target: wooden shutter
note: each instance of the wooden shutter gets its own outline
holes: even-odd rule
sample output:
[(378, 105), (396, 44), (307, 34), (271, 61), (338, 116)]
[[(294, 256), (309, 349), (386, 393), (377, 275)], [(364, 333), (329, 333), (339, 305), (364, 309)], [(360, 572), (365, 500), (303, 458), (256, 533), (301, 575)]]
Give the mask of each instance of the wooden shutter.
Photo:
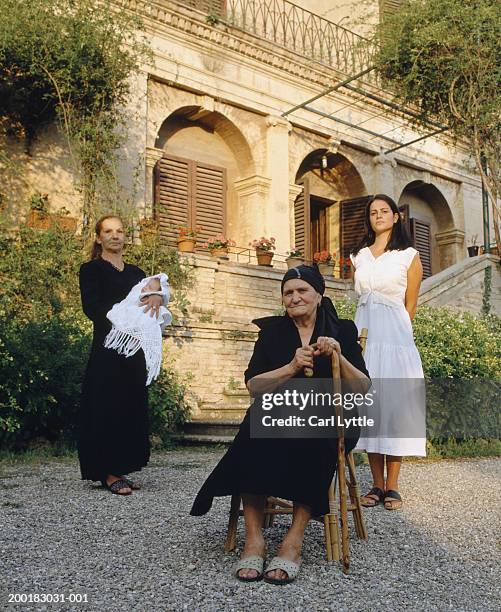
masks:
[[(207, 241), (210, 238), (218, 234), (224, 233), (225, 229), (226, 191), (226, 169), (205, 164), (196, 163), (194, 203), (194, 215), (195, 221), (194, 225), (201, 228), (197, 240), (198, 245)], [(199, 245), (196, 250), (200, 250)]]
[(297, 184), (303, 185), (303, 190), (296, 198), (294, 206), (294, 233), (295, 247), (300, 250), (306, 260), (312, 261), (310, 228), (311, 224), (310, 211), (310, 194), (309, 179), (305, 178)]
[(387, 16), (395, 13), (406, 4), (406, 0), (379, 0), (380, 18), (383, 19)]
[(171, 245), (175, 245), (179, 226), (190, 226), (192, 221), (191, 207), (192, 195), (192, 184), (189, 160), (173, 157), (162, 157), (155, 166), (155, 189), (154, 216), (159, 224), (159, 229), (162, 240)]
[(227, 188), (226, 177), (226, 169), (174, 156), (165, 156), (159, 160), (155, 168), (155, 192), (154, 213), (155, 219), (159, 222), (161, 239), (168, 244), (174, 246), (178, 235), (178, 226), (197, 227), (201, 228), (197, 240), (197, 250), (202, 250), (200, 245), (216, 234), (224, 233), (225, 227), (226, 192)]
[[(349, 259), (350, 254), (359, 243), (364, 235), (365, 231), (365, 209), (370, 196), (345, 200), (340, 202), (341, 238), (341, 257), (344, 263)], [(342, 278), (350, 278), (350, 271), (343, 267), (342, 272)]]
[(414, 218), (410, 218), (411, 235), (414, 242), (414, 246), (419, 253), (423, 268), (423, 278), (426, 278), (432, 275), (431, 235), (431, 228), (429, 223)]

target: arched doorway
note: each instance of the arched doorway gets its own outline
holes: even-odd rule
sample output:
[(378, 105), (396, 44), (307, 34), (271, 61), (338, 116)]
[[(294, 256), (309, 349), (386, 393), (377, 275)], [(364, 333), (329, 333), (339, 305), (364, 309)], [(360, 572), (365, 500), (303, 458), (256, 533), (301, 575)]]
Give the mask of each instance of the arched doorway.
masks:
[(204, 250), (201, 245), (215, 235), (221, 233), (235, 237), (238, 233), (238, 217), (237, 194), (234, 187), (236, 181), (253, 173), (254, 164), (249, 145), (237, 127), (221, 113), (206, 110), (197, 106), (179, 108), (167, 118), (159, 129), (154, 148), (163, 150), (163, 154), (156, 164), (154, 170), (154, 216), (159, 222), (161, 235), (167, 244), (175, 245), (178, 226), (200, 228), (197, 240), (197, 250)]
[(444, 196), (435, 185), (420, 180), (416, 180), (409, 183), (403, 190), (398, 202), (406, 227), (414, 241), (414, 246), (419, 252), (423, 266), (424, 278), (428, 277), (451, 265), (446, 250), (447, 244), (441, 244), (436, 238), (454, 227), (453, 217), (449, 206)]
[(334, 153), (326, 149), (317, 149), (306, 156), (300, 165), (296, 177), (296, 183), (303, 188), (294, 202), (294, 236), (295, 246), (301, 250), (307, 260), (312, 260), (315, 252), (322, 251), (336, 252), (337, 260), (335, 275), (342, 278), (350, 278), (349, 254), (360, 239), (364, 230), (364, 210), (368, 197), (366, 188), (360, 175), (353, 163), (339, 152)]

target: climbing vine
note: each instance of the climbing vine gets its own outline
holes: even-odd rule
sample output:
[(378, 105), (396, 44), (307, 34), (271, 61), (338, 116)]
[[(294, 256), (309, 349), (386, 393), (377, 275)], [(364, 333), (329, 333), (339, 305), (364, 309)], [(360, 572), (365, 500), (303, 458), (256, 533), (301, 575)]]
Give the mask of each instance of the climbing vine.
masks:
[(25, 3), (14, 0), (0, 0), (0, 129), (5, 136), (24, 140), (26, 152), (30, 152), (31, 145), (43, 128), (56, 121), (65, 136), (68, 152), (76, 170), (82, 198), (84, 219), (92, 220), (104, 209), (114, 208), (108, 200), (117, 192), (115, 188), (118, 150), (125, 140), (126, 107), (131, 91), (131, 78), (138, 70), (141, 62), (149, 56), (149, 50), (137, 33), (142, 29), (138, 17), (111, 3), (92, 0), (31, 0)]

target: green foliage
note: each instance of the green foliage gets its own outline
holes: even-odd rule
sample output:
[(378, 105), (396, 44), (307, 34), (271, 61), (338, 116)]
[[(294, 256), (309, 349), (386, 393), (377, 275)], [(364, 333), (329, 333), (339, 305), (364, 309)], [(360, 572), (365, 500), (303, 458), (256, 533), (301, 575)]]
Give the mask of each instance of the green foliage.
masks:
[(454, 438), (449, 438), (445, 440), (432, 440), (428, 442), (427, 453), (427, 458), (432, 459), (451, 459), (467, 457), (497, 457), (501, 456), (501, 440), (497, 439), (467, 438), (459, 441)]
[[(91, 342), (92, 324), (81, 311), (78, 277), (79, 265), (86, 260), (83, 239), (56, 226), (44, 232), (23, 227), (12, 234), (0, 228), (0, 380), (0, 444), (5, 448), (25, 448), (32, 439), (43, 438), (55, 444), (73, 444), (81, 384)], [(172, 370), (164, 370), (159, 378), (150, 388), (152, 423), (152, 432), (166, 442), (169, 433), (186, 418), (187, 409), (184, 400), (184, 384)], [(187, 278), (186, 272), (171, 255), (133, 245), (126, 254), (127, 262), (134, 259), (148, 271), (165, 270), (176, 283), (181, 294)]]
[[(501, 150), (501, 3), (497, 0), (409, 0), (400, 10), (384, 19), (378, 27), (376, 39), (379, 44), (374, 57), (374, 63), (386, 84), (394, 91), (401, 102), (418, 107), (421, 119), (439, 121), (449, 127), (449, 133), (457, 139), (466, 140), (475, 159), (478, 171), (482, 176), (495, 210), (495, 224), (497, 215), (496, 196), (501, 190), (500, 164)], [(484, 173), (481, 161), (484, 155), (490, 172)]]
[(137, 71), (140, 61), (148, 56), (146, 47), (138, 38), (136, 33), (142, 26), (136, 15), (111, 3), (91, 0), (32, 0), (26, 3), (15, 0), (0, 0), (0, 124), (7, 133), (26, 138), (27, 147), (44, 126), (58, 120), (66, 135), (70, 153), (80, 167), (84, 197), (84, 212), (93, 218), (98, 198), (107, 203), (116, 160), (116, 151), (124, 137), (124, 111), (130, 92), (130, 76)]
[(498, 378), (501, 374), (501, 319), (493, 315), (478, 318), (468, 313), (454, 311), (447, 308), (438, 308), (419, 306), (413, 324), (416, 343), (422, 359), (425, 375), (429, 378), (446, 378), (450, 377), (463, 379), (486, 378)]

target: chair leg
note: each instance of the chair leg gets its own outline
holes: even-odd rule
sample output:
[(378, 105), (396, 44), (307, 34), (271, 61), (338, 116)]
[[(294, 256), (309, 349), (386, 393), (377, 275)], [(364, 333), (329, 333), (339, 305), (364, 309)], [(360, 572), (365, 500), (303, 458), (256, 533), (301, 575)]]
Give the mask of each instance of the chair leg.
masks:
[(341, 547), (343, 570), (344, 573), (348, 573), (350, 560), (349, 559), (349, 535), (348, 528), (347, 505), (346, 475), (344, 442), (344, 438), (341, 434), (338, 438), (338, 480), (339, 486), (340, 508), (341, 540)]
[(352, 451), (347, 456), (348, 469), (349, 471), (349, 481), (348, 485), (351, 503), (355, 506), (353, 513), (357, 536), (361, 539), (367, 539), (368, 537), (367, 530), (365, 524), (360, 498), (360, 492), (356, 476), (356, 472), (354, 459)]
[(276, 508), (275, 503), (270, 499), (272, 498), (267, 498), (264, 512), (263, 523), (263, 528), (268, 528), (273, 526), (274, 524), (275, 515), (271, 513), (267, 513), (268, 508), (269, 509), (273, 509), (272, 510)]
[(236, 537), (239, 514), (241, 498), (240, 495), (234, 494), (231, 498), (231, 503), (227, 535), (225, 543), (225, 552), (230, 552), (234, 550), (236, 546)]

